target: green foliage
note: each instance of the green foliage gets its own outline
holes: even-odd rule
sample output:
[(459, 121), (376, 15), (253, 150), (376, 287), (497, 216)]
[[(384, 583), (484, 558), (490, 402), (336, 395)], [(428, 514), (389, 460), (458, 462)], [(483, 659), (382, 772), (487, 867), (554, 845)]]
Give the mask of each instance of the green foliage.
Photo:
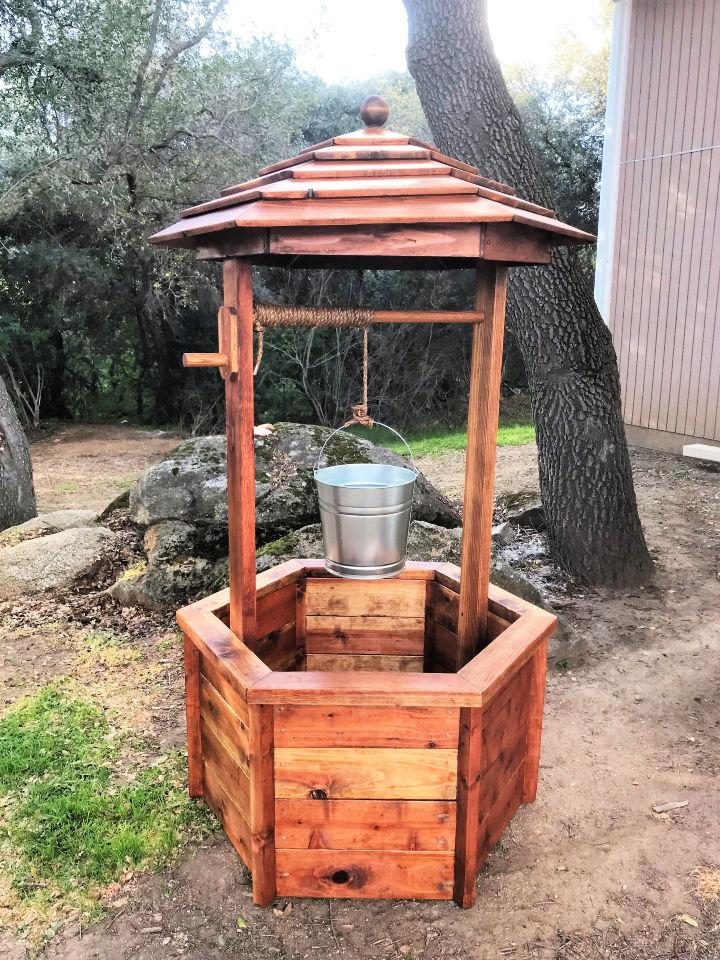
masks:
[[(156, 867), (166, 862), (177, 848), (182, 831), (196, 816), (183, 788), (182, 761), (178, 754), (149, 769), (130, 770), (120, 777), (114, 772), (121, 748), (100, 708), (70, 696), (55, 684), (19, 704), (0, 720), (0, 790), (2, 819), (0, 823), (3, 870), (11, 879), (17, 895), (30, 900), (49, 887), (72, 894), (77, 904), (87, 907), (94, 892), (136, 866)], [(106, 643), (108, 638), (97, 635), (97, 643)]]
[[(467, 444), (467, 429), (450, 430), (431, 428), (426, 430), (411, 431), (405, 437), (414, 457), (431, 456), (438, 456), (448, 452), (465, 451)], [(497, 437), (497, 446), (509, 446), (524, 445), (535, 441), (535, 431), (532, 423), (512, 423), (499, 426)], [(406, 447), (396, 439), (382, 439), (377, 441), (402, 455), (407, 453)]]

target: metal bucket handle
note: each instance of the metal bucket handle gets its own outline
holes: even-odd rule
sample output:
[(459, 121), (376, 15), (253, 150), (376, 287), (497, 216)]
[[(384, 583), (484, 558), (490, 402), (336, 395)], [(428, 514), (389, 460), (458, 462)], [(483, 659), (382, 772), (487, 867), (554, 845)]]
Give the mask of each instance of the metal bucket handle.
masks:
[[(411, 448), (403, 436), (394, 428), (382, 422), (375, 420), (373, 425), (381, 426), (388, 430), (397, 436), (405, 446), (408, 452), (411, 462), (416, 478), (420, 475), (414, 459)], [(346, 428), (349, 424), (345, 424), (340, 427), (336, 428), (327, 438), (322, 447), (319, 454), (314, 473), (316, 477), (319, 469), (323, 454), (328, 443), (336, 434)]]

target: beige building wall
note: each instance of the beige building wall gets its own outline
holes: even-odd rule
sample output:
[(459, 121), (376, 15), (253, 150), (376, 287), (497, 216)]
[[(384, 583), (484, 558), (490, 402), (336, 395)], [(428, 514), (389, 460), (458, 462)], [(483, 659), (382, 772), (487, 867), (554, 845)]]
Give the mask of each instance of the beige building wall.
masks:
[[(624, 0), (626, 21), (621, 94), (618, 99), (615, 201), (610, 236), (605, 238), (609, 284), (606, 311), (619, 359), (624, 416), (630, 438), (658, 447), (680, 449), (683, 436), (720, 442), (720, 65), (720, 0)], [(604, 167), (603, 184), (612, 173)]]

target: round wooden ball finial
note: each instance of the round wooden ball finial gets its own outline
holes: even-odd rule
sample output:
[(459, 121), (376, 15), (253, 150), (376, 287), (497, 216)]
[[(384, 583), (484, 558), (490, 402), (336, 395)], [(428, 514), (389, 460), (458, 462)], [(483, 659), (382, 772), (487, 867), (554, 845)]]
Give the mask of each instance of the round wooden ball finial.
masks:
[(389, 114), (389, 106), (386, 100), (377, 95), (372, 95), (365, 99), (360, 108), (360, 114), (362, 119), (366, 126), (373, 127), (380, 127), (384, 125), (388, 118)]

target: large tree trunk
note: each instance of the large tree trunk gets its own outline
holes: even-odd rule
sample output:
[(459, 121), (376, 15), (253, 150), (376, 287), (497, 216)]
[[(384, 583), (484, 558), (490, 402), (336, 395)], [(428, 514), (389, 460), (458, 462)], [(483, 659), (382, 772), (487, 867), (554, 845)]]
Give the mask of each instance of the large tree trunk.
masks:
[[(653, 569), (638, 516), (630, 463), (621, 415), (619, 376), (611, 337), (571, 249), (559, 247), (550, 266), (512, 269), (507, 319), (522, 351), (528, 377), (537, 432), (541, 494), (547, 515), (549, 547), (554, 558), (579, 578), (596, 584), (636, 584), (648, 579)], [(485, 0), (404, 0), (409, 20), (408, 64), (436, 143), (442, 151), (479, 167), (482, 173), (515, 186), (523, 197), (550, 206), (549, 192), (540, 175), (517, 110), (507, 90), (490, 40)]]
[(2, 378), (0, 376), (0, 531), (36, 516), (37, 512), (28, 443)]

